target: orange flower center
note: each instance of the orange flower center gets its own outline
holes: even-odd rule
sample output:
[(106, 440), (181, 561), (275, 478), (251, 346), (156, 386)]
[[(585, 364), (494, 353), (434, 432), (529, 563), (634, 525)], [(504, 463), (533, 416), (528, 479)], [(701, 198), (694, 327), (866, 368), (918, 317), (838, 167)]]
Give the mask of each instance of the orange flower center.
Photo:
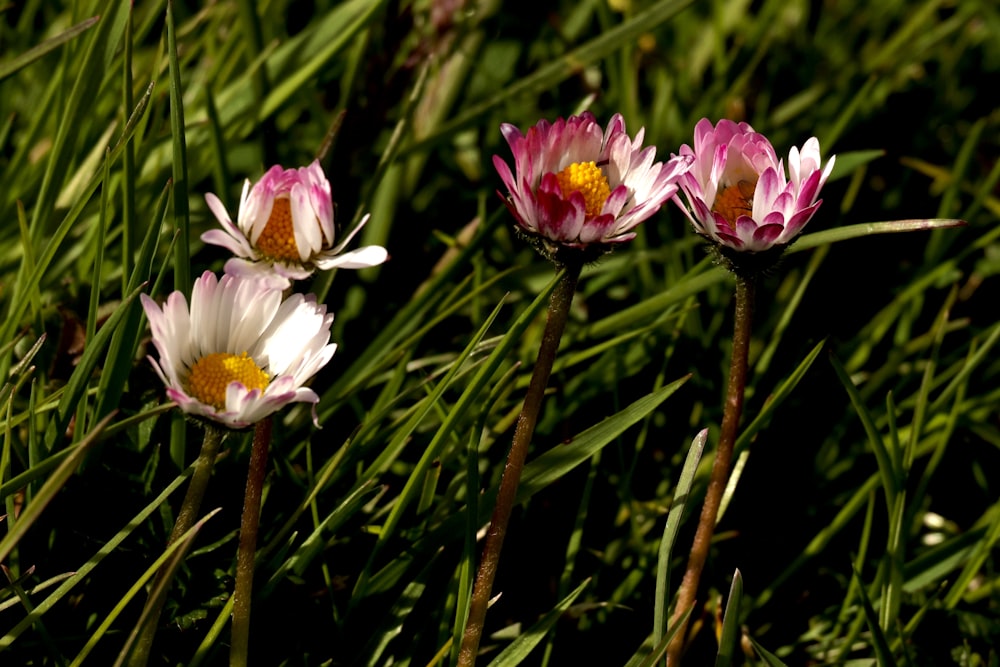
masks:
[(300, 257), (295, 240), (294, 230), (289, 197), (279, 197), (274, 200), (270, 216), (256, 243), (257, 249), (270, 259), (299, 261)]
[(725, 186), (718, 191), (711, 210), (721, 214), (729, 224), (734, 230), (736, 221), (741, 215), (751, 215), (756, 182), (752, 182), (745, 180), (740, 180), (734, 185)]
[(555, 175), (564, 198), (568, 198), (574, 192), (579, 192), (583, 195), (586, 205), (586, 216), (592, 217), (600, 214), (610, 194), (610, 188), (607, 178), (594, 161), (571, 164)]
[(263, 390), (268, 386), (269, 376), (244, 352), (240, 355), (225, 353), (212, 353), (197, 360), (192, 367), (188, 380), (188, 387), (191, 394), (200, 401), (213, 406), (219, 410), (224, 410), (226, 405), (226, 389), (231, 382), (238, 381), (250, 390), (257, 389)]

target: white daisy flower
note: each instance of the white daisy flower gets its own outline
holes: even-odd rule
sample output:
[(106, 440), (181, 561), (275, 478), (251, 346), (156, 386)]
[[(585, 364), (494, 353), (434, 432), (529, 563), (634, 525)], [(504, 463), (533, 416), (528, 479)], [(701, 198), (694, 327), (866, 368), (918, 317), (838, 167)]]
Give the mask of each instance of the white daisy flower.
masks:
[(283, 300), (281, 292), (265, 280), (225, 274), (220, 280), (212, 272), (205, 272), (193, 285), (190, 309), (182, 292), (171, 293), (162, 307), (145, 294), (140, 296), (160, 359), (148, 358), (167, 388), (167, 394), (186, 413), (209, 419), (230, 428), (238, 429), (250, 426), (292, 402), (313, 403), (313, 419), (318, 428), (315, 406), (319, 398), (313, 390), (303, 385), (332, 358), (337, 346), (329, 342), (333, 313), (327, 313), (325, 304), (317, 304), (314, 295), (294, 294)]

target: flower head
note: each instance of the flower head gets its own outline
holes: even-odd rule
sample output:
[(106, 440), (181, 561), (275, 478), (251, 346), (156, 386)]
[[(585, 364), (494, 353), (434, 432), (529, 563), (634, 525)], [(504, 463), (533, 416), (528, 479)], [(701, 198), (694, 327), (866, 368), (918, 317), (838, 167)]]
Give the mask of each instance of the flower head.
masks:
[(819, 141), (814, 137), (807, 140), (801, 149), (791, 148), (788, 158), (788, 175), (769, 140), (746, 124), (721, 119), (714, 128), (709, 119), (703, 119), (695, 126), (694, 149), (684, 144), (680, 149), (680, 154), (694, 157), (692, 167), (679, 181), (687, 206), (676, 195), (674, 199), (691, 221), (696, 232), (712, 240), (731, 258), (737, 253), (760, 253), (776, 248), (779, 252), (797, 236), (822, 203), (818, 196), (834, 165), (833, 157), (821, 168)]
[(287, 287), (291, 280), (307, 279), (316, 269), (325, 270), (336, 268), (361, 268), (379, 265), (387, 259), (387, 251), (379, 246), (367, 246), (345, 253), (341, 253), (356, 232), (367, 222), (368, 216), (340, 243), (334, 245), (333, 209), (330, 185), (318, 162), (314, 162), (307, 167), (287, 170), (275, 164), (252, 188), (249, 180), (245, 181), (236, 224), (232, 221), (225, 207), (215, 194), (205, 194), (207, 204), (224, 229), (207, 230), (201, 237), (204, 242), (225, 247), (236, 256), (225, 264), (226, 273), (267, 277), (277, 286)]
[(510, 195), (504, 200), (523, 232), (538, 242), (541, 251), (551, 257), (562, 249), (591, 250), (599, 254), (635, 237), (634, 228), (657, 211), (677, 190), (676, 180), (687, 168), (692, 158), (685, 156), (675, 157), (666, 163), (654, 162), (655, 147), (642, 147), (644, 129), (640, 129), (633, 141), (626, 133), (623, 117), (617, 113), (604, 130), (589, 112), (550, 123), (542, 119), (524, 135), (514, 125), (502, 124), (501, 130), (514, 155), (514, 173), (498, 155), (492, 160)]
[(220, 279), (206, 271), (193, 285), (190, 310), (182, 292), (171, 293), (162, 308), (145, 294), (141, 295), (142, 305), (148, 318), (159, 360), (149, 360), (167, 388), (167, 394), (186, 413), (207, 418), (230, 428), (245, 428), (292, 402), (313, 403), (313, 418), (316, 423), (315, 405), (319, 399), (315, 392), (302, 385), (332, 358), (337, 345), (328, 343), (333, 314), (327, 314), (325, 305), (316, 303), (314, 295), (294, 294), (283, 300), (281, 291), (261, 279), (226, 274)]

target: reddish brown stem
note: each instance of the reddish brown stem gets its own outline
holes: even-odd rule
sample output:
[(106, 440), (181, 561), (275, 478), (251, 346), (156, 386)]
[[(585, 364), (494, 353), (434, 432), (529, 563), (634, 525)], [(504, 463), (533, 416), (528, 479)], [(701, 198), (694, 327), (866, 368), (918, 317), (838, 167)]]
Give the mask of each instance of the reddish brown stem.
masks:
[(459, 667), (473, 667), (484, 627), (486, 613), (508, 524), (515, 501), (519, 482), (562, 334), (566, 323), (582, 265), (567, 266), (550, 299), (546, 324), (535, 365), (516, 426), (512, 444), (503, 473), (477, 574), (469, 609), (469, 614), (458, 658)]
[[(737, 274), (736, 281), (733, 346), (721, 432), (708, 486), (687, 566), (678, 594), (678, 598), (671, 621), (672, 625), (676, 624), (685, 612), (694, 605), (700, 577), (708, 555), (722, 498), (729, 479), (730, 466), (743, 404), (747, 374), (755, 284), (755, 277)], [(670, 667), (679, 667), (684, 646), (687, 623), (686, 619), (668, 648), (666, 664)]]
[(255, 555), (263, 486), (266, 474), (268, 452), (271, 440), (272, 418), (267, 417), (255, 425), (241, 523), (233, 598), (232, 627), (230, 658), (230, 667), (246, 667), (248, 659), (249, 629)]

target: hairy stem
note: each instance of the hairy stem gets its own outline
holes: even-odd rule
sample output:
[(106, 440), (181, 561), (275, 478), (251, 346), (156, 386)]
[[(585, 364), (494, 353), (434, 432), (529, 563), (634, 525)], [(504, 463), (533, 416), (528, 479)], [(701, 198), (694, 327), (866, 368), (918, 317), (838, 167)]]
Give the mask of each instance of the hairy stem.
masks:
[(565, 267), (563, 275), (550, 299), (546, 324), (535, 365), (516, 426), (512, 444), (502, 476), (471, 599), (468, 618), (457, 662), (460, 667), (473, 667), (484, 627), (486, 613), (508, 524), (515, 501), (518, 486), (528, 450), (535, 428), (562, 334), (566, 323), (582, 265), (577, 263)]
[[(676, 624), (686, 611), (693, 607), (702, 571), (708, 555), (722, 498), (729, 478), (731, 460), (741, 414), (746, 384), (756, 276), (737, 274), (736, 281), (733, 347), (720, 437), (702, 510), (671, 622)], [(668, 648), (667, 663), (670, 667), (679, 667), (684, 644), (687, 621), (685, 621)]]
[(272, 430), (272, 417), (267, 417), (255, 425), (241, 522), (233, 600), (232, 625), (230, 660), (231, 667), (246, 667), (248, 660), (250, 615), (256, 545), (262, 498), (262, 494)]

